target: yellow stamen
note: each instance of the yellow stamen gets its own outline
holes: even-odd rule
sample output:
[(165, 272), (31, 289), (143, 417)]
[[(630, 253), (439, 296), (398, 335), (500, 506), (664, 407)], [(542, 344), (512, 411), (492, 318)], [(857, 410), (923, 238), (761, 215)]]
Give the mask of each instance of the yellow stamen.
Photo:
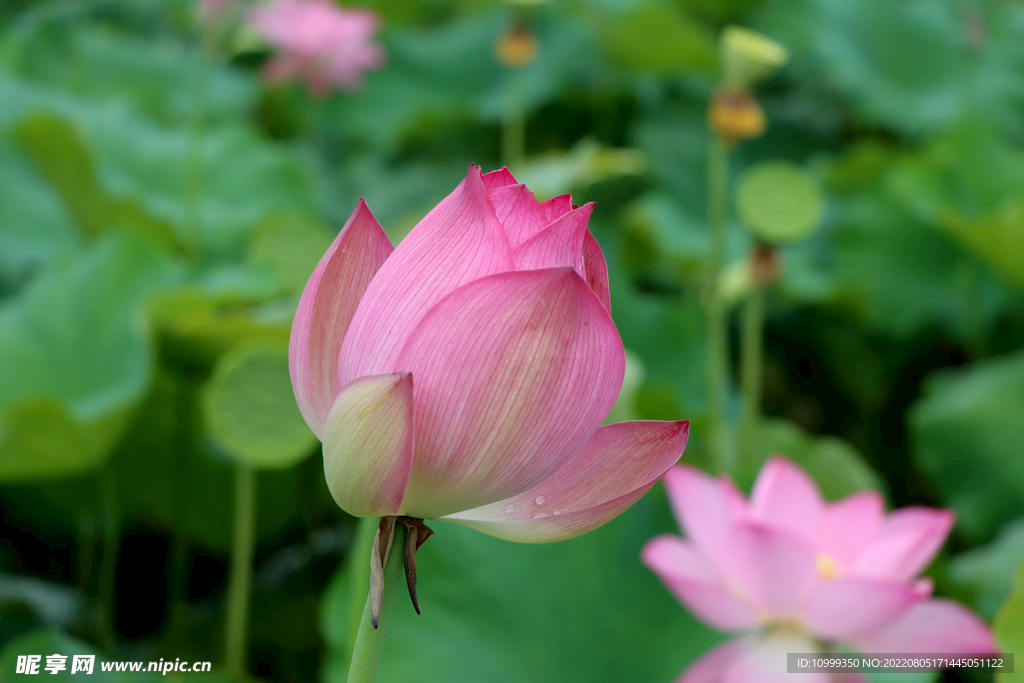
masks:
[(830, 555), (822, 553), (817, 557), (817, 569), (822, 578), (827, 581), (832, 580), (838, 573), (839, 569), (834, 559)]

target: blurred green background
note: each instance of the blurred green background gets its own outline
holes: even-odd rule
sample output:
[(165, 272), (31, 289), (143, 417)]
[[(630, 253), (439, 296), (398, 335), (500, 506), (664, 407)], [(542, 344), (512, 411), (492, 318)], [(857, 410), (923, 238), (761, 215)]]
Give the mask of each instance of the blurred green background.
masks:
[[(815, 234), (782, 248), (780, 281), (768, 290), (761, 455), (783, 451), (809, 470), (831, 499), (866, 486), (883, 490), (892, 507), (915, 503), (951, 507), (958, 515), (952, 539), (930, 570), (940, 593), (963, 601), (991, 621), (1006, 603), (997, 631), (1002, 648), (1024, 658), (1024, 592), (1011, 596), (1024, 549), (1024, 3), (1008, 0), (560, 0), (527, 6), (472, 0), (378, 0), (389, 63), (356, 91), (312, 100), (299, 85), (266, 86), (258, 75), (268, 51), (230, 17), (204, 26), (188, 0), (3, 1), (0, 16), (0, 680), (13, 678), (15, 654), (93, 652), (112, 659), (222, 659), (235, 461), (258, 467), (258, 515), (247, 669), (253, 677), (275, 681), (344, 681), (351, 636), (349, 584), (355, 521), (335, 506), (324, 482), (319, 445), (298, 416), (287, 375), (286, 338), (304, 280), (362, 195), (395, 243), (460, 181), (471, 161), (488, 170), (501, 166), (503, 122), (520, 107), (525, 116), (525, 154), (511, 170), (542, 198), (571, 191), (576, 202), (597, 201), (591, 226), (609, 261), (614, 318), (634, 359), (616, 419), (692, 419), (687, 461), (707, 466), (704, 294), (707, 256), (707, 107), (719, 74), (718, 34), (729, 23), (755, 28), (789, 48), (790, 63), (755, 92), (768, 120), (768, 132), (731, 152), (732, 176), (764, 160), (788, 159), (814, 178), (824, 194), (824, 213)], [(625, 515), (590, 535), (550, 546), (512, 545), (442, 521), (420, 554), (420, 618), (400, 597), (384, 654), (382, 682), (668, 682), (721, 637), (686, 614), (638, 560), (639, 547), (654, 534), (675, 529), (659, 486)], [(540, 45), (536, 60), (515, 70), (498, 63), (494, 45), (516, 23), (528, 27)], [(736, 221), (730, 223), (728, 263), (742, 263), (752, 241)], [(987, 680), (951, 672), (919, 680)], [(735, 473), (747, 487), (759, 462)], [(117, 681), (156, 680), (152, 675), (118, 674)]]

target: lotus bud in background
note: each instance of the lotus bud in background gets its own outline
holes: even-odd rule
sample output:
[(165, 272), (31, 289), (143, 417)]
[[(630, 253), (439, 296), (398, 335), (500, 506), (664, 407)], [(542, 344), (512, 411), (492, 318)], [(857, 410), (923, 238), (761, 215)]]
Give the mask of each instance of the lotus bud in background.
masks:
[(720, 44), (722, 63), (722, 84), (729, 88), (739, 90), (748, 90), (758, 82), (771, 76), (788, 61), (788, 53), (782, 45), (756, 32), (737, 26), (728, 26), (723, 31)]
[(518, 22), (511, 25), (499, 38), (495, 45), (495, 53), (498, 60), (502, 65), (511, 68), (521, 68), (529, 65), (537, 58), (539, 51), (539, 44), (536, 36), (530, 28), (524, 24)]
[[(825, 502), (807, 474), (786, 458), (774, 455), (763, 467), (747, 500), (728, 477), (713, 478), (688, 466), (676, 466), (666, 474), (665, 483), (672, 509), (687, 538), (664, 534), (649, 541), (641, 556), (674, 596), (699, 618), (717, 629), (738, 634), (691, 665), (677, 683), (756, 683), (789, 681), (786, 653), (818, 653), (822, 643), (843, 643), (863, 653), (935, 653), (990, 654), (998, 651), (989, 627), (965, 607), (950, 600), (931, 597), (931, 580), (917, 577), (942, 546), (955, 521), (950, 511), (925, 507), (907, 507), (885, 514), (882, 496), (874, 491), (861, 491), (835, 502)], [(856, 673), (842, 680), (867, 681)], [(827, 680), (823, 674), (807, 680)]]

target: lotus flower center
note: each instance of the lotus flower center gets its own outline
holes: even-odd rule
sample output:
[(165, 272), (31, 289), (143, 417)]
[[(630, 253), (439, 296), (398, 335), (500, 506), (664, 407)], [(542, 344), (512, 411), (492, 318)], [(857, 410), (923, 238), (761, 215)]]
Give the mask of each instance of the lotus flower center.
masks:
[(820, 577), (826, 581), (832, 580), (838, 573), (839, 569), (837, 564), (831, 556), (825, 553), (821, 553), (817, 558), (816, 564)]

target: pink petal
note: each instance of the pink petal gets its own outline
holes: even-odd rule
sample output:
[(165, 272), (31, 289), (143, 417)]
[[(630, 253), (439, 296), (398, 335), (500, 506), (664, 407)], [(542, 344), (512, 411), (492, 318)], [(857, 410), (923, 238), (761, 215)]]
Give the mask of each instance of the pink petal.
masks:
[(875, 539), (882, 525), (884, 517), (884, 501), (877, 491), (863, 491), (851, 495), (826, 507), (816, 534), (816, 544), (819, 551), (827, 554), (843, 568), (848, 567), (860, 552)]
[(824, 511), (824, 503), (815, 484), (802, 469), (783, 456), (776, 455), (769, 458), (759, 474), (752, 489), (749, 510), (752, 517), (772, 526), (786, 530), (803, 538), (813, 541), (819, 521)]
[(967, 608), (953, 601), (944, 599), (930, 599), (919, 603), (907, 612), (896, 622), (876, 632), (860, 638), (854, 643), (859, 650), (866, 653), (932, 653), (989, 654), (999, 652), (990, 628)]
[(525, 185), (517, 184), (490, 189), (488, 193), (496, 214), (503, 225), (510, 244), (514, 249), (544, 229), (550, 222), (533, 194)]
[(600, 428), (569, 462), (552, 476), (533, 488), (514, 497), (445, 517), (503, 539), (524, 542), (549, 542), (567, 539), (587, 532), (609, 521), (633, 504), (679, 459), (685, 447), (689, 429), (689, 421), (671, 422), (636, 421), (609, 425)]
[(754, 522), (743, 521), (733, 525), (721, 553), (723, 568), (744, 592), (748, 595), (769, 615), (784, 618), (796, 615), (799, 606), (817, 579), (815, 556), (808, 544), (802, 539), (785, 531)]
[(715, 556), (734, 521), (738, 516), (732, 497), (728, 494), (725, 485), (694, 468), (682, 464), (668, 470), (663, 480), (670, 504), (680, 528), (706, 553)]
[(753, 610), (736, 595), (720, 582), (720, 577), (709, 560), (703, 556), (693, 545), (678, 537), (663, 534), (651, 540), (644, 547), (641, 554), (641, 561), (656, 574), (673, 595), (700, 619), (717, 628), (728, 631), (750, 628), (757, 625), (759, 621)]
[(822, 584), (809, 602), (804, 611), (805, 624), (817, 635), (832, 640), (851, 640), (892, 623), (922, 599), (920, 592), (913, 586), (900, 582), (852, 577), (841, 577)]
[(487, 173), (482, 176), (482, 181), (486, 189), (489, 191), (502, 187), (519, 184), (505, 166), (501, 169)]
[(585, 277), (588, 284), (610, 313), (611, 311), (609, 282), (607, 264), (600, 246), (588, 229), (583, 240), (583, 261)]
[(544, 217), (545, 224), (549, 224), (574, 208), (570, 194), (564, 194), (550, 199), (540, 203), (541, 210)]
[(942, 546), (954, 523), (954, 517), (951, 511), (925, 507), (906, 507), (895, 511), (885, 520), (875, 540), (858, 555), (853, 565), (853, 570), (862, 574), (904, 580), (910, 579), (924, 569)]
[(688, 667), (675, 683), (720, 683), (725, 672), (733, 661), (749, 642), (745, 639), (733, 639), (717, 646)]
[(513, 249), (513, 257), (517, 270), (530, 270), (568, 265), (573, 267), (581, 275), (585, 274), (583, 254), (584, 238), (588, 231), (587, 224), (594, 207), (594, 203), (588, 203), (584, 207), (571, 211), (518, 246)]
[(408, 372), (358, 378), (343, 388), (330, 412), (325, 428), (323, 447), (326, 479), (333, 497), (340, 507), (350, 514), (363, 517), (399, 514), (412, 465), (413, 443), (413, 380)]
[(301, 297), (292, 326), (289, 348), (289, 367), (294, 391), (300, 411), (313, 432), (323, 441), (323, 425), (340, 388), (336, 369), (341, 346), (355, 312), (371, 280), (394, 250), (388, 238), (364, 201), (360, 199), (354, 211), (311, 275)]
[(609, 412), (619, 392), (624, 372), (624, 349), (613, 322), (582, 279), (570, 267), (498, 274), (463, 286), (434, 307), (418, 327), (398, 359), (397, 366), (416, 375), (416, 451), (412, 476), (404, 507), (405, 514), (431, 519), (480, 506), (520, 494), (555, 474), (586, 443)]
[(500, 223), (495, 215), (483, 185), (478, 167), (471, 166), (465, 180), (421, 221), (396, 249), (369, 286), (352, 322), (341, 351), (339, 373), (343, 384), (358, 376), (383, 373), (406, 369), (396, 365), (397, 358), (413, 331), (433, 306), (460, 286), (489, 275), (514, 270), (511, 252)]

